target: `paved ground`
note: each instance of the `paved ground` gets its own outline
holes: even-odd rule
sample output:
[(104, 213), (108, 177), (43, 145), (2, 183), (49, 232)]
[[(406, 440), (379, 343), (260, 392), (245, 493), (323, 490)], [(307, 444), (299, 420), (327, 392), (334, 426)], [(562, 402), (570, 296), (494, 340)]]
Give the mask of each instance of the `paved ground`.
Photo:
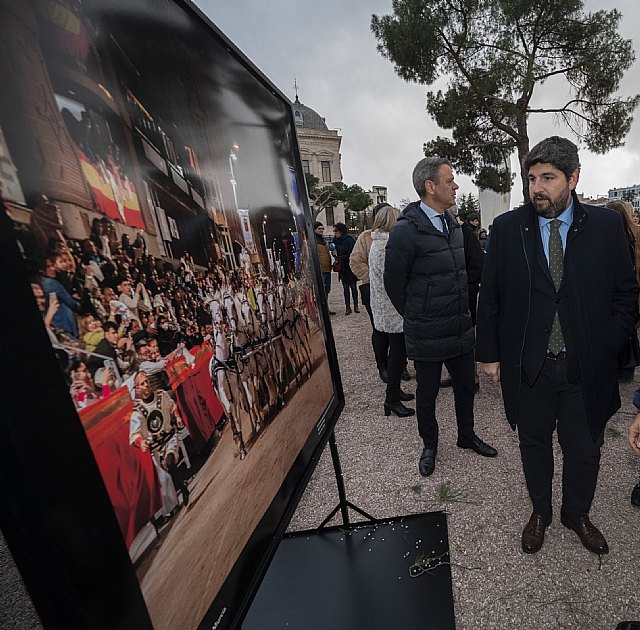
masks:
[[(556, 447), (556, 481), (554, 489), (554, 519), (541, 552), (530, 557), (520, 551), (520, 533), (531, 512), (524, 484), (516, 436), (505, 419), (499, 388), (483, 377), (476, 401), (476, 433), (499, 450), (497, 459), (486, 459), (455, 447), (455, 424), (451, 389), (441, 390), (437, 408), (440, 424), (440, 442), (435, 474), (426, 479), (419, 475), (417, 465), (421, 447), (415, 419), (383, 416), (384, 387), (378, 377), (369, 340), (370, 328), (366, 312), (344, 316), (341, 286), (335, 281), (329, 304), (337, 313), (332, 319), (347, 404), (335, 430), (349, 500), (377, 518), (444, 509), (448, 515), (456, 621), (458, 630), (485, 629), (530, 629), (613, 630), (620, 620), (640, 618), (640, 510), (630, 505), (629, 494), (640, 473), (640, 461), (626, 443), (626, 428), (633, 414), (632, 393), (640, 383), (621, 385), (622, 408), (609, 424), (606, 433), (599, 483), (591, 517), (607, 537), (611, 552), (600, 559), (583, 548), (576, 535), (559, 523), (561, 457)], [(291, 523), (290, 531), (316, 527), (338, 502), (330, 456), (327, 448)], [(415, 391), (414, 379), (404, 389)]]

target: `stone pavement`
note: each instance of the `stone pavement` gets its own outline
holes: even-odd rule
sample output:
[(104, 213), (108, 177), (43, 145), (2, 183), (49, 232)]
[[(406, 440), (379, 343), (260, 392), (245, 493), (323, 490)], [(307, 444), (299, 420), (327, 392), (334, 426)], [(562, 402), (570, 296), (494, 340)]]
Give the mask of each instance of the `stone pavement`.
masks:
[[(347, 404), (336, 426), (336, 439), (342, 465), (348, 500), (378, 519), (442, 509), (447, 512), (457, 630), (487, 629), (512, 630), (613, 630), (619, 621), (640, 618), (640, 510), (629, 503), (630, 491), (640, 475), (640, 460), (627, 445), (626, 429), (633, 415), (632, 394), (640, 382), (621, 385), (622, 408), (607, 425), (599, 483), (590, 517), (607, 537), (611, 553), (600, 558), (584, 549), (574, 533), (559, 524), (561, 456), (556, 442), (556, 475), (554, 481), (554, 519), (540, 553), (526, 556), (520, 549), (520, 534), (531, 512), (520, 462), (517, 438), (506, 421), (499, 387), (483, 376), (475, 404), (477, 434), (499, 450), (498, 458), (488, 459), (456, 447), (455, 415), (451, 388), (441, 390), (437, 404), (440, 440), (435, 473), (426, 479), (417, 472), (421, 445), (415, 417), (402, 418), (383, 416), (384, 386), (377, 374), (370, 342), (370, 323), (365, 311), (345, 316), (341, 285), (335, 276), (329, 303), (338, 314), (331, 317)], [(330, 455), (327, 447), (289, 526), (290, 531), (316, 528), (339, 501)], [(415, 379), (403, 385), (407, 391), (415, 391)], [(351, 513), (352, 522), (362, 520), (358, 514)]]

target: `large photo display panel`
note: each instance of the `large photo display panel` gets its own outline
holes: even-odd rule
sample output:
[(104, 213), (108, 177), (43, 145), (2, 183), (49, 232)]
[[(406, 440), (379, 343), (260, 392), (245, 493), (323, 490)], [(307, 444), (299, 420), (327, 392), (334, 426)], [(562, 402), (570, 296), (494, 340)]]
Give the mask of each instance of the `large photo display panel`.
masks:
[(307, 475), (311, 456), (324, 439), (339, 406), (341, 394), (331, 335), (319, 294), (296, 141), (289, 103), (188, 3), (159, 0), (102, 2), (95, 0), (0, 0), (0, 27), (5, 51), (1, 58), (0, 156), (3, 209), (9, 218), (34, 299), (76, 412), (70, 421), (82, 424), (154, 628), (229, 627), (268, 561), (267, 553)]

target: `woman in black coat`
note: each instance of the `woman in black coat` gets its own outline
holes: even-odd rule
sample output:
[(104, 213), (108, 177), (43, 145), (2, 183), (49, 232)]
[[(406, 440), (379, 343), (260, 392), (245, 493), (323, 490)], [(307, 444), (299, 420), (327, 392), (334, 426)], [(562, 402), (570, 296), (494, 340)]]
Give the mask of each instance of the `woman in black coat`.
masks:
[(357, 278), (349, 266), (349, 258), (356, 242), (353, 236), (348, 234), (346, 225), (342, 223), (338, 223), (334, 225), (334, 237), (333, 242), (335, 246), (334, 254), (338, 267), (339, 278), (343, 285), (345, 305), (345, 315), (351, 314), (350, 294), (353, 298), (354, 312), (359, 313), (357, 286)]

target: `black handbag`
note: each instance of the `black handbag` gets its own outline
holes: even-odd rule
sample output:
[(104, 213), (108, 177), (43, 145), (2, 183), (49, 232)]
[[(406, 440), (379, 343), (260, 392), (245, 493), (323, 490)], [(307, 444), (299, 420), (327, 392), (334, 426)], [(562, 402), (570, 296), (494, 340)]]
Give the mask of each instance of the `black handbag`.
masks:
[(618, 369), (631, 369), (640, 365), (640, 345), (636, 330), (626, 341), (619, 352)]

